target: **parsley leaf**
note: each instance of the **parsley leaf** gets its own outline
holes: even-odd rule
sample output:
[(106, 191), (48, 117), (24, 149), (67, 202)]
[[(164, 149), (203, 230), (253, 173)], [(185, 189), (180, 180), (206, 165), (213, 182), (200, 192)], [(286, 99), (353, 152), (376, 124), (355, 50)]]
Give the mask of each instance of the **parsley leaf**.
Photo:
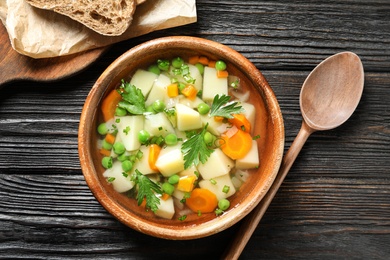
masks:
[(120, 107), (128, 111), (129, 113), (134, 114), (143, 114), (146, 110), (145, 102), (145, 98), (141, 90), (133, 85), (129, 85), (131, 84), (122, 80), (122, 84), (120, 88), (122, 89), (121, 95), (123, 100), (118, 103), (118, 107)]
[(208, 147), (205, 141), (204, 140), (204, 136), (207, 131), (208, 124), (206, 124), (202, 131), (196, 134), (194, 134), (182, 144), (181, 149), (181, 150), (184, 155), (184, 161), (185, 161), (184, 165), (185, 169), (189, 168), (190, 167), (194, 164), (195, 166), (199, 164), (199, 162), (204, 163), (206, 162), (208, 158), (214, 150)]
[(146, 176), (141, 173), (138, 169), (136, 169), (134, 175), (133, 173), (132, 179), (138, 186), (138, 192), (136, 196), (137, 202), (140, 206), (143, 201), (145, 197), (146, 201), (146, 207), (150, 208), (154, 213), (158, 208), (159, 203), (160, 205), (160, 199), (154, 194), (162, 194), (162, 191), (159, 185), (152, 181)]
[(244, 110), (242, 106), (238, 105), (238, 102), (233, 102), (227, 103), (229, 102), (231, 97), (224, 94), (220, 96), (217, 94), (214, 98), (211, 107), (210, 112), (210, 116), (219, 116), (227, 118), (233, 118), (232, 114), (238, 114), (244, 112)]

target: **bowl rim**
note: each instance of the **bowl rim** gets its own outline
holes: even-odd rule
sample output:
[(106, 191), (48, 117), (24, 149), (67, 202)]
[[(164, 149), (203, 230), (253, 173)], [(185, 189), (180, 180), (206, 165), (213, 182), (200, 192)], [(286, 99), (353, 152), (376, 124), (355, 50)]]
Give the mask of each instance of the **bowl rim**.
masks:
[[(146, 234), (161, 238), (177, 240), (186, 240), (204, 237), (215, 234), (232, 226), (246, 216), (259, 203), (271, 186), (277, 175), (283, 155), (285, 135), (284, 134), (284, 124), (280, 106), (272, 89), (263, 75), (247, 58), (233, 49), (220, 43), (206, 39), (190, 36), (168, 36), (147, 41), (136, 46), (128, 50), (111, 63), (104, 71), (93, 85), (85, 101), (81, 114), (78, 135), (78, 149), (81, 168), (86, 182), (94, 196), (105, 209), (122, 223), (134, 229)], [(258, 82), (264, 95), (263, 98), (272, 112), (270, 116), (274, 126), (274, 135), (278, 142), (273, 149), (275, 166), (272, 170), (263, 190), (256, 193), (245, 206), (240, 208), (241, 212), (237, 217), (226, 217), (230, 214), (225, 214), (214, 219), (218, 219), (218, 221), (210, 221), (181, 230), (179, 232), (162, 226), (157, 226), (147, 222), (140, 222), (138, 218), (118, 204), (104, 191), (104, 187), (100, 183), (93, 164), (92, 156), (85, 147), (90, 147), (91, 141), (89, 134), (91, 131), (91, 123), (96, 115), (99, 103), (113, 79), (121, 72), (117, 67), (122, 63), (129, 60), (133, 55), (141, 55), (146, 50), (157, 48), (162, 44), (174, 47), (193, 47), (195, 42), (199, 46), (212, 50), (216, 56), (225, 56), (227, 52), (236, 65), (250, 72), (250, 77), (254, 82)]]

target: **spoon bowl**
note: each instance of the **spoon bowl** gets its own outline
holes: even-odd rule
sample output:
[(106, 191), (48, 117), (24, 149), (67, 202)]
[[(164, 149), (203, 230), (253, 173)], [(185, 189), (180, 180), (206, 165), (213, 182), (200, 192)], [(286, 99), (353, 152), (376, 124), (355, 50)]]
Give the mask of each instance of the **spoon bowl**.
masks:
[(358, 56), (351, 52), (343, 52), (334, 55), (324, 60), (309, 74), (302, 87), (300, 95), (300, 104), (302, 116), (309, 127), (315, 130), (330, 130), (342, 124), (352, 115), (358, 104), (363, 91), (364, 75), (363, 67)]
[(313, 132), (323, 130), (330, 130), (344, 123), (354, 112), (359, 102), (362, 95), (364, 82), (364, 73), (363, 66), (358, 56), (351, 52), (342, 52), (329, 57), (323, 61), (309, 74), (302, 87), (300, 95), (300, 105), (303, 119), (301, 128), (297, 136), (284, 157), (277, 176), (270, 189), (254, 210), (246, 217), (233, 241), (224, 255), (222, 259), (237, 259), (240, 255), (270, 204), (307, 139)]

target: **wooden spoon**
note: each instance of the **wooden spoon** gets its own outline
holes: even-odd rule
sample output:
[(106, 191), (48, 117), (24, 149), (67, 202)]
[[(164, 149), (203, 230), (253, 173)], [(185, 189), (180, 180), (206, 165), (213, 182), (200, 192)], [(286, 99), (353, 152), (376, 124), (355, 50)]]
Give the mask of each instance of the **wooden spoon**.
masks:
[(302, 87), (300, 95), (300, 106), (303, 118), (301, 129), (282, 161), (281, 167), (275, 180), (268, 192), (258, 205), (244, 220), (240, 228), (231, 245), (224, 254), (223, 259), (237, 259), (243, 250), (278, 190), (307, 139), (313, 132), (323, 130), (330, 130), (344, 123), (352, 114), (355, 110), (360, 100), (363, 91), (364, 79), (364, 73), (363, 66), (359, 58), (356, 54), (349, 52), (343, 52), (334, 55), (326, 59), (322, 62), (309, 74)]

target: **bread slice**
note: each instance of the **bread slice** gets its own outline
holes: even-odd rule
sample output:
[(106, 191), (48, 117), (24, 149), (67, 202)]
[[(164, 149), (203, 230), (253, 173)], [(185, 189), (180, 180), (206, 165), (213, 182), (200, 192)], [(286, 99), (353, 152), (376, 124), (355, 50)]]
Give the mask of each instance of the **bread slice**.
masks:
[(123, 34), (131, 24), (136, 7), (137, 0), (25, 0), (31, 5), (38, 8), (50, 10), (67, 16), (83, 24), (93, 30), (103, 35), (116, 36)]

